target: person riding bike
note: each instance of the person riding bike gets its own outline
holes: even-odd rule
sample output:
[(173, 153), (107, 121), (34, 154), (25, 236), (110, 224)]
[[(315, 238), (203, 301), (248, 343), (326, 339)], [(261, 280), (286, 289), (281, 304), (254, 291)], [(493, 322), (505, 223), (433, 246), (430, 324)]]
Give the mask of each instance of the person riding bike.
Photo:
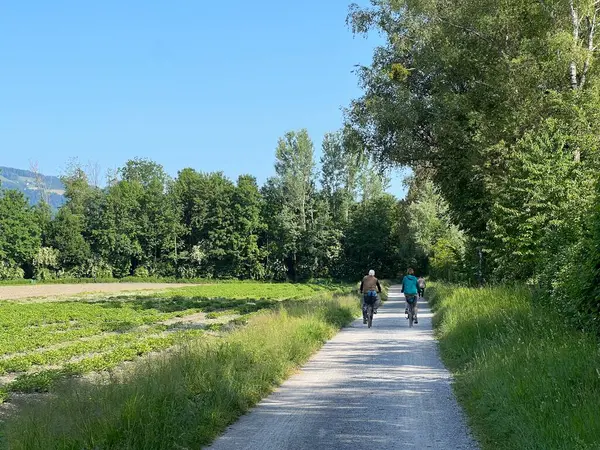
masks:
[(414, 323), (418, 324), (417, 314), (418, 310), (417, 302), (418, 288), (418, 280), (414, 275), (414, 271), (412, 268), (408, 268), (408, 274), (403, 279), (401, 292), (405, 294), (406, 304), (405, 314), (408, 314), (410, 304), (413, 304)]
[(377, 294), (382, 292), (381, 286), (378, 279), (375, 276), (375, 270), (370, 270), (368, 275), (364, 277), (362, 281), (360, 287), (360, 293), (364, 295), (361, 296), (361, 306), (363, 314), (363, 324), (367, 324), (367, 303), (370, 303), (368, 297), (375, 297), (376, 299), (373, 306), (373, 313), (376, 314), (377, 310), (380, 305), (380, 300)]
[(422, 275), (418, 279), (418, 294), (421, 299), (422, 297), (423, 299), (424, 295), (426, 284), (425, 280)]

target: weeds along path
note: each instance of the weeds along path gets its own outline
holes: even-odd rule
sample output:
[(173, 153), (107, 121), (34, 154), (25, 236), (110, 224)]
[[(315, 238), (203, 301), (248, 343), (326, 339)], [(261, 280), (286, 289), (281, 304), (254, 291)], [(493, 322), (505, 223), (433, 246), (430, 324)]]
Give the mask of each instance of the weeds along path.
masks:
[(188, 287), (193, 285), (187, 284), (161, 283), (86, 283), (82, 284), (50, 284), (28, 285), (6, 286), (0, 286), (0, 300), (13, 300), (40, 297), (45, 297), (40, 301), (64, 300), (56, 297), (70, 296), (87, 293), (113, 293), (135, 291), (163, 290), (180, 287)]
[(324, 346), (299, 373), (291, 378), (249, 413), (228, 429), (210, 448), (214, 450), (237, 449), (290, 449), (294, 448), (335, 449), (478, 449), (468, 430), (463, 415), (452, 393), (450, 375), (441, 362), (433, 335), (430, 310), (425, 302), (420, 303), (419, 324), (410, 330), (404, 315), (404, 300), (399, 287), (391, 287), (388, 301), (375, 317), (372, 330), (357, 320)]

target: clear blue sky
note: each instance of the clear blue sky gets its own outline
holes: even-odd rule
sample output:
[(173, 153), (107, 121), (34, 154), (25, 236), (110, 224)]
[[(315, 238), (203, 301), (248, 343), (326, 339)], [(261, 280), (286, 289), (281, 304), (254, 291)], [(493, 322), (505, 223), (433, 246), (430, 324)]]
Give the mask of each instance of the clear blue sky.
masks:
[[(184, 166), (203, 171), (222, 171), (232, 179), (245, 172), (255, 175), (262, 184), (273, 172), (274, 152), (278, 137), (291, 129), (307, 128), (319, 153), (323, 134), (338, 129), (343, 121), (340, 109), (360, 93), (352, 66), (369, 63), (376, 40), (354, 37), (344, 23), (350, 0), (308, 0), (294, 3), (270, 0), (214, 2), (195, 0), (162, 1), (110, 0), (101, 2), (24, 0), (3, 3), (0, 13), (0, 165), (28, 169), (30, 161), (37, 161), (42, 173), (59, 174), (70, 157), (98, 163), (104, 170), (120, 166), (132, 157), (147, 157), (159, 162), (174, 177)], [(402, 189), (399, 177), (393, 181), (392, 193), (400, 194)]]

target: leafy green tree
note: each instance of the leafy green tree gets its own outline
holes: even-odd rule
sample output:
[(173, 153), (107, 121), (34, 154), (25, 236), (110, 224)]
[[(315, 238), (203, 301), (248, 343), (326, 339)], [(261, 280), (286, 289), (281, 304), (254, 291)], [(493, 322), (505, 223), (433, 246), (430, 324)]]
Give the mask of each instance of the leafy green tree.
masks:
[[(572, 129), (561, 124), (555, 119), (548, 119), (538, 130), (525, 134), (510, 151), (502, 176), (495, 182), (494, 201), (489, 229), (495, 252), (494, 268), (497, 278), (537, 281), (549, 265), (555, 268), (555, 258), (567, 247), (575, 244), (583, 238), (585, 225), (584, 218), (592, 208), (597, 165), (588, 160), (586, 164), (573, 158), (573, 148), (578, 136), (572, 136)], [(597, 143), (587, 142), (583, 152), (586, 158), (595, 157)]]
[(22, 193), (12, 190), (0, 190), (0, 260), (3, 264), (5, 274), (19, 275), (23, 273), (18, 268), (24, 269), (25, 274), (31, 274), (33, 257), (41, 246), (41, 231), (33, 210)]
[(87, 275), (81, 270), (91, 256), (90, 244), (86, 238), (87, 225), (86, 216), (88, 201), (95, 191), (89, 184), (84, 170), (75, 160), (69, 164), (66, 174), (62, 176), (61, 180), (65, 186), (65, 193), (66, 203), (58, 212), (49, 229), (48, 236), (48, 242), (51, 246), (59, 251), (61, 267), (72, 275), (79, 276)]
[(233, 200), (234, 233), (232, 237), (233, 243), (234, 264), (233, 275), (240, 278), (261, 279), (265, 276), (265, 270), (262, 263), (263, 253), (258, 245), (259, 235), (263, 228), (261, 217), (261, 208), (262, 198), (255, 178), (249, 175), (243, 175), (238, 178)]
[(351, 215), (350, 225), (346, 231), (344, 242), (345, 270), (347, 278), (357, 279), (366, 274), (368, 270), (374, 269), (380, 278), (396, 276), (400, 268), (395, 260), (395, 254), (391, 250), (396, 244), (393, 240), (393, 231), (398, 219), (398, 205), (396, 200), (393, 196), (386, 194), (364, 202), (356, 206)]
[(35, 219), (39, 226), (41, 234), (42, 245), (47, 245), (49, 241), (50, 237), (51, 228), (52, 222), (52, 211), (50, 205), (46, 202), (42, 200), (35, 205), (33, 209)]
[(140, 183), (121, 180), (112, 184), (107, 190), (105, 196), (90, 217), (94, 219), (90, 232), (95, 252), (105, 261), (109, 262), (112, 267), (115, 276), (120, 277), (131, 275), (134, 269), (145, 262), (145, 256), (140, 240), (142, 225), (139, 220), (139, 200), (143, 194), (143, 187)]
[(190, 169), (185, 169), (179, 175), (173, 186), (173, 190), (178, 210), (184, 226), (184, 234), (182, 238), (186, 243), (185, 249), (181, 256), (187, 259), (187, 269), (198, 276), (215, 277), (229, 277), (236, 276), (250, 278), (262, 277), (263, 273), (261, 262), (262, 256), (257, 244), (261, 227), (260, 216), (261, 200), (259, 190), (253, 177), (243, 176), (239, 178), (237, 186), (221, 173), (203, 174)]
[(315, 168), (313, 150), (313, 144), (306, 130), (301, 130), (297, 132), (287, 132), (284, 137), (279, 139), (276, 151), (276, 158), (275, 169), (277, 176), (272, 182), (272, 199), (279, 202), (280, 207), (270, 228), (276, 230), (281, 242), (278, 253), (284, 258), (288, 276), (294, 280), (311, 277), (308, 261), (302, 261), (302, 241), (314, 220), (314, 210), (311, 203), (315, 192)]
[(329, 210), (335, 222), (339, 224), (345, 224), (349, 219), (350, 208), (354, 199), (356, 189), (358, 168), (356, 155), (349, 152), (345, 147), (344, 137), (342, 132), (330, 133), (325, 135), (322, 146), (323, 154), (321, 158), (321, 184), (323, 192), (329, 204)]
[(135, 159), (127, 162), (121, 170), (122, 182), (131, 184), (136, 195), (134, 208), (128, 210), (135, 215), (134, 219), (137, 225), (136, 239), (140, 249), (139, 255), (132, 259), (132, 266), (134, 270), (140, 266), (145, 267), (148, 272), (152, 274), (156, 272), (159, 266), (166, 262), (171, 249), (174, 249), (176, 236), (178, 231), (177, 221), (178, 217), (168, 194), (171, 181), (161, 165), (146, 159)]
[[(430, 0), (376, 0), (369, 8), (350, 7), (349, 23), (357, 34), (375, 29), (383, 34), (386, 43), (375, 51), (372, 65), (358, 70), (365, 93), (353, 102), (346, 112), (347, 122), (364, 147), (375, 159), (431, 171), (435, 183), (448, 204), (451, 218), (466, 232), (475, 251), (491, 260), (484, 266), (496, 277), (533, 277), (552, 261), (544, 251), (548, 240), (559, 242), (567, 233), (546, 233), (566, 203), (561, 201), (554, 212), (533, 208), (524, 191), (517, 195), (517, 182), (506, 177), (506, 173), (532, 178), (530, 188), (541, 193), (538, 173), (550, 171), (554, 163), (562, 167), (557, 171), (565, 176), (572, 170), (566, 162), (570, 157), (584, 174), (596, 168), (599, 130), (600, 78), (596, 70), (597, 56), (595, 52), (598, 6), (593, 0), (561, 2), (530, 2), (515, 0), (501, 3), (491, 0), (477, 2)], [(548, 119), (557, 121), (563, 137), (546, 144), (535, 143), (531, 136), (548, 134)], [(578, 195), (585, 193), (566, 178), (553, 177), (553, 190)], [(513, 222), (501, 217), (502, 208), (508, 208)], [(536, 170), (522, 169), (525, 161), (535, 162)], [(584, 208), (574, 215), (577, 224), (586, 213)], [(509, 263), (511, 250), (514, 263)]]
[(299, 225), (302, 231), (306, 231), (308, 219), (307, 205), (315, 187), (315, 169), (313, 144), (307, 132), (304, 128), (298, 132), (287, 132), (284, 137), (279, 139), (276, 154), (275, 170), (281, 184), (287, 204), (297, 217)]
[(59, 250), (60, 266), (67, 271), (76, 271), (72, 274), (86, 276), (77, 269), (82, 268), (91, 256), (91, 252), (89, 244), (84, 237), (85, 227), (84, 216), (74, 213), (68, 206), (60, 209), (55, 220), (52, 222), (50, 243), (54, 249)]
[(287, 207), (281, 183), (275, 178), (270, 178), (261, 189), (263, 200), (261, 211), (261, 216), (264, 227), (259, 239), (259, 246), (265, 250), (264, 264), (267, 278), (277, 280), (285, 280), (288, 276), (288, 268), (293, 261), (290, 255), (297, 251), (297, 242), (299, 238), (299, 228), (294, 222), (295, 218), (291, 210)]

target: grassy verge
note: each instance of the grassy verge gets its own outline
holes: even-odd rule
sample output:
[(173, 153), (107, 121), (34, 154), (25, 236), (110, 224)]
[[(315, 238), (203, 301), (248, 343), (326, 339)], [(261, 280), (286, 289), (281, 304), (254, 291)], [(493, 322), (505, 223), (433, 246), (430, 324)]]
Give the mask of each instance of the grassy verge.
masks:
[(600, 355), (597, 337), (568, 328), (557, 314), (547, 310), (541, 305), (536, 308), (530, 292), (523, 288), (498, 287), (483, 289), (457, 288), (449, 286), (437, 285), (428, 290), (436, 313), (435, 322), (440, 341), (440, 349), (446, 364), (455, 374), (455, 392), (466, 410), (475, 433), (484, 449), (600, 449)]
[(50, 397), (24, 405), (4, 424), (3, 433), (5, 446), (12, 449), (148, 449), (198, 448), (208, 443), (289, 375), (342, 326), (352, 320), (358, 312), (356, 296), (338, 296), (333, 299), (286, 302), (277, 309), (258, 313), (251, 318), (247, 326), (222, 337), (203, 336), (189, 341), (176, 351), (134, 364), (131, 370), (113, 376), (104, 383), (76, 380), (57, 386)]

